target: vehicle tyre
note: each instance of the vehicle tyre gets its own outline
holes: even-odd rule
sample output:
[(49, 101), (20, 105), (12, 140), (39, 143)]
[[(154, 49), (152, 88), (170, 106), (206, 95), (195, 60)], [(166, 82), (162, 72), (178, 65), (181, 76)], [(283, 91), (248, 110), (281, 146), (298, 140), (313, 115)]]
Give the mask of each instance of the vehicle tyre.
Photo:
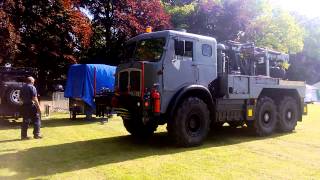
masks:
[(152, 136), (153, 134), (156, 130), (158, 126), (156, 123), (151, 120), (151, 121), (146, 124), (145, 124), (142, 122), (142, 118), (128, 118), (122, 117), (124, 126), (129, 133), (133, 136), (141, 138), (146, 138)]
[(5, 95), (7, 100), (7, 103), (11, 105), (21, 105), (22, 103), (20, 99), (20, 89), (22, 88), (18, 87), (9, 87), (8, 90), (7, 90)]
[(210, 113), (208, 109), (207, 104), (202, 100), (196, 97), (189, 97), (182, 102), (175, 112), (175, 114), (172, 120), (168, 122), (168, 132), (171, 137), (175, 143), (179, 146), (185, 147), (196, 146), (200, 145), (207, 136), (210, 129)]
[(274, 102), (271, 98), (267, 97), (262, 97), (261, 99), (260, 97), (256, 106), (255, 120), (253, 122), (253, 127), (255, 131), (256, 134), (260, 136), (265, 136), (269, 135), (273, 133), (276, 127), (277, 123), (277, 112), (276, 107)]
[(297, 124), (297, 122), (299, 118), (299, 109), (297, 103), (297, 102), (294, 98), (286, 96), (282, 101), (281, 101), (278, 107), (278, 127), (281, 132), (290, 132), (294, 130)]

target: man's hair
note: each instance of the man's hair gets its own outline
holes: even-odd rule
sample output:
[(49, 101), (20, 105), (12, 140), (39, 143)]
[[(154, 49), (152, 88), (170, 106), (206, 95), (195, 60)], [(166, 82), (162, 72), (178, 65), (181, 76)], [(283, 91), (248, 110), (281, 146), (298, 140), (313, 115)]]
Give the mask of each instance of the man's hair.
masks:
[(26, 83), (32, 83), (36, 80), (31, 76), (30, 76), (26, 78)]

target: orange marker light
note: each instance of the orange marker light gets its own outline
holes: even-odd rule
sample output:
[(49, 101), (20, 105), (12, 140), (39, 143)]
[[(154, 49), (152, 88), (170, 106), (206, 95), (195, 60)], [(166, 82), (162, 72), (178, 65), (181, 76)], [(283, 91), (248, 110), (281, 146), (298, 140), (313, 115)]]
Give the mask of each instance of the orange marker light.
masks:
[(146, 33), (151, 33), (152, 31), (152, 27), (151, 26), (147, 26), (146, 29)]

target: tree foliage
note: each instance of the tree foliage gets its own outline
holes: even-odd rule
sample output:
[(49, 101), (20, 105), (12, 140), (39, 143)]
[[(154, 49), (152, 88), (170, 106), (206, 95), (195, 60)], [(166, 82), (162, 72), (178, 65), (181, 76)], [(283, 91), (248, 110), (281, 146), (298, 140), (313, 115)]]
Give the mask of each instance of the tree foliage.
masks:
[(170, 27), (170, 16), (165, 12), (161, 3), (159, 0), (125, 0), (121, 1), (105, 0), (83, 0), (81, 5), (89, 10), (93, 17), (92, 22), (94, 29), (94, 34), (91, 42), (92, 45), (89, 51), (89, 58), (104, 59), (99, 62), (116, 64), (119, 63), (118, 58), (122, 46), (125, 41), (134, 36), (144, 32), (147, 25), (152, 26), (155, 31), (165, 29)]
[(252, 41), (259, 45), (268, 47), (277, 50), (285, 52), (298, 52), (302, 50), (303, 46), (303, 32), (301, 28), (290, 14), (282, 10), (273, 8), (266, 0), (220, 0), (200, 0), (185, 4), (171, 4), (165, 9), (172, 15), (173, 23), (175, 27), (187, 29), (189, 32), (216, 37), (220, 42), (225, 40)]
[[(83, 15), (77, 6), (78, 1), (64, 0), (57, 0), (53, 1), (49, 0), (41, 0), (37, 1), (25, 0), (5, 0), (2, 5), (1, 11), (6, 20), (1, 22), (5, 25), (2, 26), (3, 32), (1, 37), (6, 39), (6, 41), (11, 41), (9, 51), (15, 64), (25, 65), (26, 64), (36, 66), (38, 66), (45, 63), (45, 67), (56, 66), (60, 63), (66, 62), (71, 63), (78, 62), (77, 53), (80, 49), (88, 47), (89, 45), (91, 34), (91, 25), (87, 17)], [(6, 51), (1, 51), (3, 60), (10, 61), (6, 55), (5, 57)]]
[(314, 60), (320, 60), (320, 18), (309, 19), (304, 17), (299, 22), (301, 25), (305, 30), (304, 48), (302, 53), (308, 58)]
[(253, 21), (251, 28), (252, 37), (251, 38), (257, 45), (262, 46), (269, 47), (269, 48), (288, 53), (297, 53), (302, 51), (304, 43), (304, 32), (302, 28), (298, 24), (292, 15), (280, 9), (274, 9), (267, 14), (263, 14)]
[(17, 46), (20, 42), (20, 37), (15, 25), (13, 24), (11, 20), (10, 13), (8, 12), (12, 12), (14, 8), (15, 4), (13, 1), (6, 1), (1, 3), (0, 4), (0, 20), (1, 18), (0, 25), (0, 64), (6, 60), (12, 61), (15, 57), (18, 51), (18, 47)]

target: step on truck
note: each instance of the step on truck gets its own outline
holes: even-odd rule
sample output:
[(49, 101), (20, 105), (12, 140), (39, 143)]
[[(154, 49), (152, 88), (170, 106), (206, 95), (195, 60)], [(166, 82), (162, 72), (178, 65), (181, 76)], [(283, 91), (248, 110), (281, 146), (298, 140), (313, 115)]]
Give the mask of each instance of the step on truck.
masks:
[(302, 116), (307, 110), (304, 104), (305, 90), (305, 82), (286, 81), (285, 67), (289, 59), (289, 55), (271, 50), (255, 47), (253, 43), (241, 43), (230, 41), (218, 44), (215, 38), (193, 34), (181, 31), (166, 30), (162, 31), (141, 34), (129, 40), (126, 44), (122, 62), (116, 69), (115, 95), (112, 99), (112, 105), (118, 115), (122, 117), (124, 126), (130, 134), (139, 137), (144, 137), (152, 135), (159, 125), (167, 124), (168, 133), (172, 140), (179, 146), (187, 147), (200, 145), (208, 134), (209, 130), (222, 126), (226, 121), (232, 128), (244, 125), (252, 129), (258, 136), (268, 136), (276, 131), (285, 132), (290, 132), (294, 130), (298, 121), (302, 121)]

